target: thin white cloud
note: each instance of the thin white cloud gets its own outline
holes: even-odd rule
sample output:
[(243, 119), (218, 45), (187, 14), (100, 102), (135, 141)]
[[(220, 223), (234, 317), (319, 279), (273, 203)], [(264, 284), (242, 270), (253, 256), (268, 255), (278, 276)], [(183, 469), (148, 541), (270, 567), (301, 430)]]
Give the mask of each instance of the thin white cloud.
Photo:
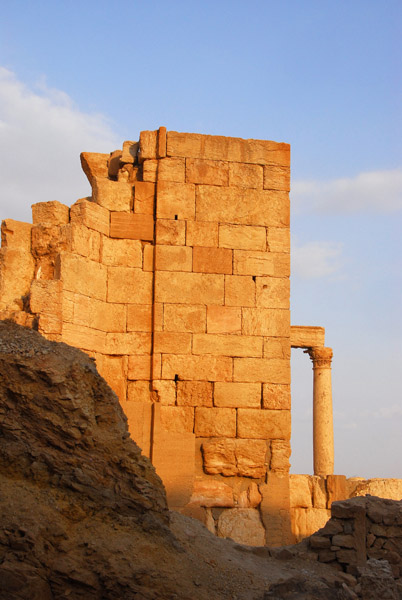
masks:
[(402, 168), (398, 169), (364, 172), (352, 178), (343, 178), (326, 181), (308, 180), (297, 180), (292, 183), (291, 199), (293, 208), (296, 213), (306, 213), (310, 212), (325, 213), (337, 213), (370, 212), (389, 213), (402, 209)]
[(302, 279), (313, 279), (326, 277), (335, 275), (340, 273), (342, 266), (342, 244), (334, 242), (314, 241), (302, 245), (298, 245), (297, 241), (292, 241), (292, 252), (291, 256), (292, 264), (292, 274)]
[(364, 411), (364, 416), (368, 417), (371, 419), (397, 419), (402, 416), (402, 406), (394, 403), (393, 405), (380, 407), (376, 410), (370, 411)]
[(91, 192), (89, 186), (81, 169), (79, 155), (81, 151), (109, 152), (121, 145), (107, 120), (101, 115), (85, 113), (78, 108), (67, 94), (59, 90), (50, 89), (41, 81), (37, 91), (32, 90), (17, 78), (15, 74), (0, 66), (0, 150), (2, 158), (0, 162), (0, 218), (12, 218), (27, 221), (31, 220), (31, 204), (41, 201), (58, 200), (69, 205)]

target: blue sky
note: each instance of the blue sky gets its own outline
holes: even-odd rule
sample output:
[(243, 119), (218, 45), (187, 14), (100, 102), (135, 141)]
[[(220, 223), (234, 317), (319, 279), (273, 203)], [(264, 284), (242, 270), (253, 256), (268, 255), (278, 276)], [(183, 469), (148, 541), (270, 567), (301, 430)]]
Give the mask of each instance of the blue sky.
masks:
[[(402, 477), (402, 400), (401, 395), (402, 346), (401, 218), (402, 204), (401, 97), (401, 3), (397, 1), (248, 1), (161, 2), (45, 1), (3, 3), (0, 27), (0, 216), (30, 221), (30, 203), (54, 199), (70, 204), (88, 193), (88, 185), (80, 170), (79, 151), (108, 152), (120, 146), (125, 139), (137, 139), (140, 131), (165, 125), (167, 129), (290, 142), (292, 148), (292, 323), (325, 326), (327, 343), (334, 348), (333, 377), (336, 459), (336, 473), (368, 477)], [(293, 362), (292, 472), (312, 472), (312, 375), (309, 357), (295, 351)]]

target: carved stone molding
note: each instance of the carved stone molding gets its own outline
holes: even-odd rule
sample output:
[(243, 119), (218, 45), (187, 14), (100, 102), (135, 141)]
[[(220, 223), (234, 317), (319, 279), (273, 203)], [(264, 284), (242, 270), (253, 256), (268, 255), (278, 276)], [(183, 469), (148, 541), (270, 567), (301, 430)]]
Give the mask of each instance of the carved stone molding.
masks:
[(314, 347), (307, 350), (310, 357), (313, 362), (313, 369), (320, 368), (320, 369), (324, 368), (331, 369), (331, 365), (333, 354), (332, 349), (327, 347)]

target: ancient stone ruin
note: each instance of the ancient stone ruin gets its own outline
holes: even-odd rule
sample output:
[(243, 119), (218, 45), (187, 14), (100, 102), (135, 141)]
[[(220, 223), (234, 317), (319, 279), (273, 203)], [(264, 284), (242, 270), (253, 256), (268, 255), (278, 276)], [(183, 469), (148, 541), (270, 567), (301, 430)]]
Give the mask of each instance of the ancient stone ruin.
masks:
[[(133, 438), (152, 461), (165, 486), (170, 508), (202, 520), (213, 533), (252, 545), (280, 545), (297, 541), (319, 529), (329, 519), (332, 501), (350, 497), (369, 484), (334, 474), (331, 381), (332, 349), (325, 347), (325, 331), (322, 327), (290, 326), (290, 236), (289, 223), (290, 145), (281, 143), (172, 132), (161, 129), (141, 132), (139, 142), (124, 141), (123, 149), (107, 154), (82, 153), (80, 161), (92, 187), (92, 196), (78, 200), (71, 208), (56, 201), (36, 204), (32, 207), (33, 225), (9, 220), (3, 221), (0, 280), (0, 316), (37, 329), (46, 338), (78, 347), (95, 359), (97, 368), (118, 396)], [(290, 348), (306, 349), (313, 362), (314, 452), (314, 475), (289, 475), (291, 419), (290, 386)], [(392, 480), (398, 496), (402, 486)]]

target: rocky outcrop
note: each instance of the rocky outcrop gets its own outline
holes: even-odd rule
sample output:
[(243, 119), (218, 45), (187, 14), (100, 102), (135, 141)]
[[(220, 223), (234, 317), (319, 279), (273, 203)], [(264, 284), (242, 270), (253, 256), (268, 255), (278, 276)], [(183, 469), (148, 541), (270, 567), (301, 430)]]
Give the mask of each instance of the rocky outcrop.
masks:
[[(331, 599), (342, 600), (356, 597), (356, 578), (319, 562), (305, 546), (283, 549), (253, 548), (215, 537), (198, 521), (167, 510), (164, 488), (152, 465), (128, 435), (126, 420), (116, 396), (98, 374), (93, 360), (77, 349), (44, 339), (39, 333), (10, 322), (0, 323), (0, 600), (211, 600), (261, 600), (265, 598)], [(369, 568), (365, 575), (367, 582), (372, 574)], [(250, 509), (243, 509), (249, 521)]]

